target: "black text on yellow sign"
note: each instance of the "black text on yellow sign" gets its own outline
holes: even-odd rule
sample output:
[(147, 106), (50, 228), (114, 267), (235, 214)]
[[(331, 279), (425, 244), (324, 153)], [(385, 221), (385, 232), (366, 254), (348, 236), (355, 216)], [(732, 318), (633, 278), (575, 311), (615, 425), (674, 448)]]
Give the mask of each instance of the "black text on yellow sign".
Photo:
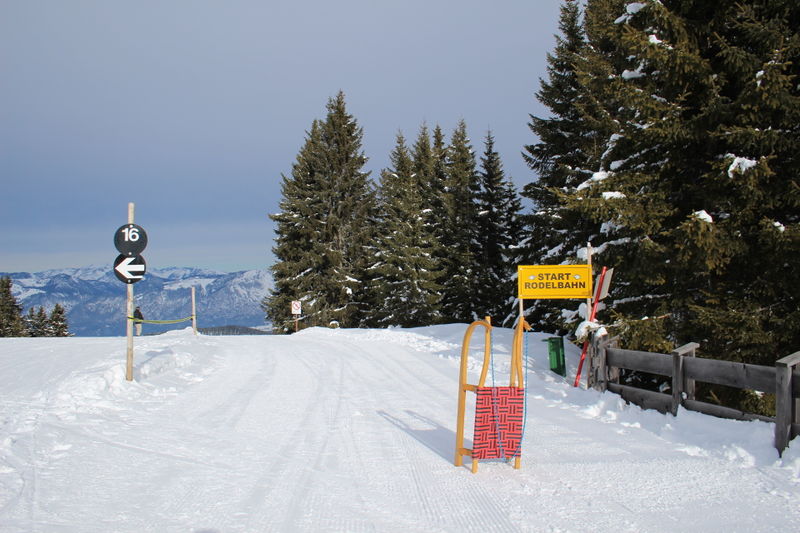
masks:
[(591, 265), (519, 265), (518, 270), (518, 297), (522, 299), (575, 299), (591, 297), (592, 291)]

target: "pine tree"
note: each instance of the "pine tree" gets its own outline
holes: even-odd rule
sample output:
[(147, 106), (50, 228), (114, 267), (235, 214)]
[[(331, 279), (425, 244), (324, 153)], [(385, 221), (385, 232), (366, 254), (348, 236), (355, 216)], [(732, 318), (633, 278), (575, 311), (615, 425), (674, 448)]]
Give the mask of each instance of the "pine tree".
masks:
[[(448, 266), (450, 262), (450, 251), (447, 246), (450, 228), (447, 197), (448, 163), (448, 147), (446, 142), (445, 135), (440, 126), (435, 125), (431, 140), (431, 150), (430, 175), (426, 182), (422, 183), (423, 204), (427, 217), (427, 229), (432, 235), (434, 244), (433, 257), (436, 269), (440, 274), (439, 280), (440, 285), (448, 274)], [(416, 167), (425, 167), (424, 163), (420, 163), (420, 150), (416, 146), (413, 155)], [(440, 309), (440, 320), (449, 321), (444, 315), (444, 311)], [(420, 137), (424, 136), (422, 131)]]
[(392, 168), (385, 169), (382, 173), (380, 191), (380, 231), (377, 239), (379, 263), (373, 267), (375, 290), (378, 300), (375, 305), (374, 322), (379, 326), (396, 326), (411, 327), (431, 324), (437, 321), (440, 296), (436, 279), (438, 275), (432, 252), (434, 248), (433, 236), (427, 229), (422, 196), (420, 177), (415, 168), (420, 169), (413, 161), (405, 142), (403, 135), (399, 133), (396, 140), (396, 145), (390, 157)]
[(262, 304), (276, 331), (287, 331), (291, 325), (290, 302), (295, 299), (303, 302), (304, 323), (308, 325), (327, 325), (334, 322), (346, 327), (356, 327), (363, 324), (372, 298), (368, 290), (368, 267), (372, 264), (374, 252), (372, 248), (375, 204), (374, 187), (363, 167), (367, 160), (361, 149), (363, 131), (346, 109), (344, 96), (342, 92), (328, 101), (326, 120), (315, 120), (293, 167), (291, 177), (283, 176), (281, 212), (270, 217), (276, 222), (276, 245), (273, 250), (277, 260), (273, 267), (275, 288)]
[[(538, 139), (536, 143), (526, 146), (523, 155), (527, 164), (538, 176), (537, 180), (525, 186), (522, 194), (533, 202), (533, 212), (523, 217), (526, 237), (521, 243), (520, 261), (527, 264), (564, 264), (585, 262), (587, 243), (595, 239), (600, 232), (600, 225), (578, 209), (569, 209), (563, 193), (574, 189), (594, 174), (603, 151), (603, 139), (610, 137), (607, 126), (583, 82), (578, 69), (588, 67), (586, 58), (589, 52), (579, 4), (576, 0), (565, 0), (561, 8), (559, 24), (560, 35), (556, 35), (556, 48), (548, 56), (547, 79), (540, 79), (540, 87), (536, 94), (537, 99), (551, 112), (547, 119), (530, 115), (529, 128)], [(536, 300), (528, 302), (528, 320), (540, 330), (565, 333), (579, 319), (577, 312), (580, 302), (564, 300)]]
[[(710, 141), (706, 143), (706, 161), (701, 178), (702, 186), (693, 202), (695, 211), (702, 208), (712, 219), (708, 222), (689, 215), (676, 229), (680, 257), (691, 266), (707, 271), (698, 295), (688, 302), (686, 336), (713, 340), (714, 348), (731, 360), (772, 365), (775, 358), (795, 351), (800, 344), (800, 289), (794, 281), (800, 273), (796, 259), (800, 250), (800, 107), (800, 7), (796, 2), (778, 1), (761, 3), (726, 2), (719, 6), (708, 49), (701, 56), (713, 64), (718, 77), (710, 86), (711, 98), (697, 106), (717, 104), (709, 113), (717, 123), (707, 130)], [(692, 21), (693, 14), (674, 5), (672, 14)], [(660, 16), (662, 9), (652, 9), (654, 16)]]
[(17, 302), (11, 291), (12, 284), (11, 277), (4, 276), (0, 278), (0, 337), (19, 337), (26, 336), (26, 330), (22, 314), (22, 308)]
[(47, 336), (54, 337), (66, 337), (70, 336), (65, 308), (61, 304), (56, 303), (48, 318), (47, 325)]
[(48, 336), (48, 318), (43, 306), (39, 306), (38, 311), (31, 307), (28, 313), (25, 317), (25, 324), (27, 332), (27, 336), (34, 337), (43, 337)]
[[(320, 123), (315, 119), (306, 137), (306, 142), (299, 152), (292, 169), (291, 178), (282, 175), (282, 199), (279, 213), (269, 216), (276, 224), (274, 254), (277, 260), (272, 267), (274, 286), (270, 296), (265, 298), (262, 305), (276, 332), (285, 332), (289, 330), (292, 318), (290, 305), (292, 301), (314, 294), (316, 279), (323, 268), (319, 248), (320, 226), (325, 207), (317, 194), (324, 180), (320, 142)], [(306, 301), (306, 307), (313, 305), (314, 301)]]
[(496, 317), (497, 324), (513, 314), (516, 289), (514, 275), (516, 271), (516, 254), (515, 245), (519, 241), (522, 227), (520, 217), (521, 206), (513, 185), (505, 176), (500, 157), (494, 147), (494, 137), (488, 131), (485, 142), (485, 150), (481, 160), (481, 167), (478, 173), (479, 179), (479, 188), (475, 199), (477, 207), (475, 225), (477, 245), (475, 256), (476, 268), (475, 308), (477, 312)]
[(466, 124), (462, 119), (453, 133), (447, 154), (445, 208), (447, 219), (446, 231), (442, 243), (447, 250), (447, 256), (443, 265), (445, 274), (442, 282), (445, 296), (442, 308), (444, 320), (450, 322), (472, 322), (481, 311), (475, 309), (476, 271), (475, 256), (477, 244), (474, 225), (477, 214), (475, 198), (478, 186), (476, 162), (467, 132)]
[(595, 164), (593, 176), (569, 192), (564, 200), (568, 208), (604, 225), (598, 260), (616, 268), (611, 303), (617, 318), (617, 326), (633, 347), (663, 350), (690, 340), (706, 342), (716, 357), (766, 363), (800, 343), (797, 287), (788, 282), (798, 245), (798, 115), (799, 5), (788, 1), (762, 4), (650, 1), (633, 5), (609, 0), (593, 0), (587, 4), (587, 34), (593, 46), (580, 67), (579, 78), (596, 112), (605, 139), (602, 156)]
[(446, 210), (444, 201), (446, 185), (446, 150), (441, 129), (437, 125), (434, 131), (434, 139), (432, 145), (427, 126), (423, 123), (411, 151), (413, 170), (419, 189), (424, 226), (432, 247), (431, 252), (435, 265), (435, 270), (441, 270), (441, 266), (445, 253), (442, 243), (446, 230)]

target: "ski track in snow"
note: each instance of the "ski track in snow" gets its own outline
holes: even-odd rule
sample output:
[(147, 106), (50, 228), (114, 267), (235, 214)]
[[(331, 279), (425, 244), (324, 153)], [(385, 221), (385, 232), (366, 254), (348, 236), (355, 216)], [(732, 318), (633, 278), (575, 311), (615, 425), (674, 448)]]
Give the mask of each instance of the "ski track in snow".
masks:
[[(313, 328), (291, 336), (196, 337), (188, 330), (137, 339), (134, 382), (124, 380), (125, 339), (121, 338), (0, 339), (0, 532), (254, 532), (265, 531), (406, 532), (789, 531), (800, 521), (800, 454), (796, 441), (779, 460), (773, 448), (771, 424), (725, 421), (683, 411), (675, 418), (625, 405), (617, 396), (572, 388), (565, 379), (548, 372), (544, 335), (529, 335), (527, 422), (520, 471), (501, 461), (480, 462), (478, 474), (453, 466), (458, 366), (464, 324), (405, 330), (332, 330)], [(511, 331), (495, 328), (494, 362), (497, 384), (507, 381)], [(471, 345), (470, 383), (476, 383), (482, 356), (482, 336), (476, 335)], [(474, 400), (467, 406), (466, 445), (471, 446)], [(568, 344), (568, 371), (573, 377), (579, 350)]]

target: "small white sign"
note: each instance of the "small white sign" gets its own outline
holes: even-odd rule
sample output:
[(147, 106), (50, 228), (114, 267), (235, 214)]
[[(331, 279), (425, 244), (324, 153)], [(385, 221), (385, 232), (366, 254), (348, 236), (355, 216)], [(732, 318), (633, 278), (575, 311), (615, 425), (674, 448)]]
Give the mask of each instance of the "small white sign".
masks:
[(292, 301), (291, 304), (291, 313), (294, 315), (298, 315), (302, 314), (301, 309), (301, 302), (299, 301)]

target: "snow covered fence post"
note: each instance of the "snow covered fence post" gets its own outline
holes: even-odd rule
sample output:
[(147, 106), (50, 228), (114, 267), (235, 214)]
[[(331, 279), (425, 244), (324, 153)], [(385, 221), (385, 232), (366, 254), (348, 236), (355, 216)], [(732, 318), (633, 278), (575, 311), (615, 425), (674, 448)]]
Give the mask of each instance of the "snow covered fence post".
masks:
[(800, 365), (800, 351), (776, 361), (776, 411), (774, 445), (781, 456), (790, 441), (800, 433), (800, 394), (800, 380), (796, 371)]
[(604, 327), (591, 332), (589, 338), (590, 345), (589, 360), (589, 367), (587, 375), (587, 388), (592, 388), (601, 392), (607, 389), (608, 376), (606, 366), (606, 349), (609, 343), (608, 336)]
[(677, 416), (678, 409), (683, 403), (684, 398), (694, 398), (694, 380), (688, 380), (685, 378), (684, 365), (684, 357), (689, 356), (694, 357), (699, 344), (692, 342), (682, 346), (671, 352), (672, 360), (672, 395), (671, 412), (673, 416)]

